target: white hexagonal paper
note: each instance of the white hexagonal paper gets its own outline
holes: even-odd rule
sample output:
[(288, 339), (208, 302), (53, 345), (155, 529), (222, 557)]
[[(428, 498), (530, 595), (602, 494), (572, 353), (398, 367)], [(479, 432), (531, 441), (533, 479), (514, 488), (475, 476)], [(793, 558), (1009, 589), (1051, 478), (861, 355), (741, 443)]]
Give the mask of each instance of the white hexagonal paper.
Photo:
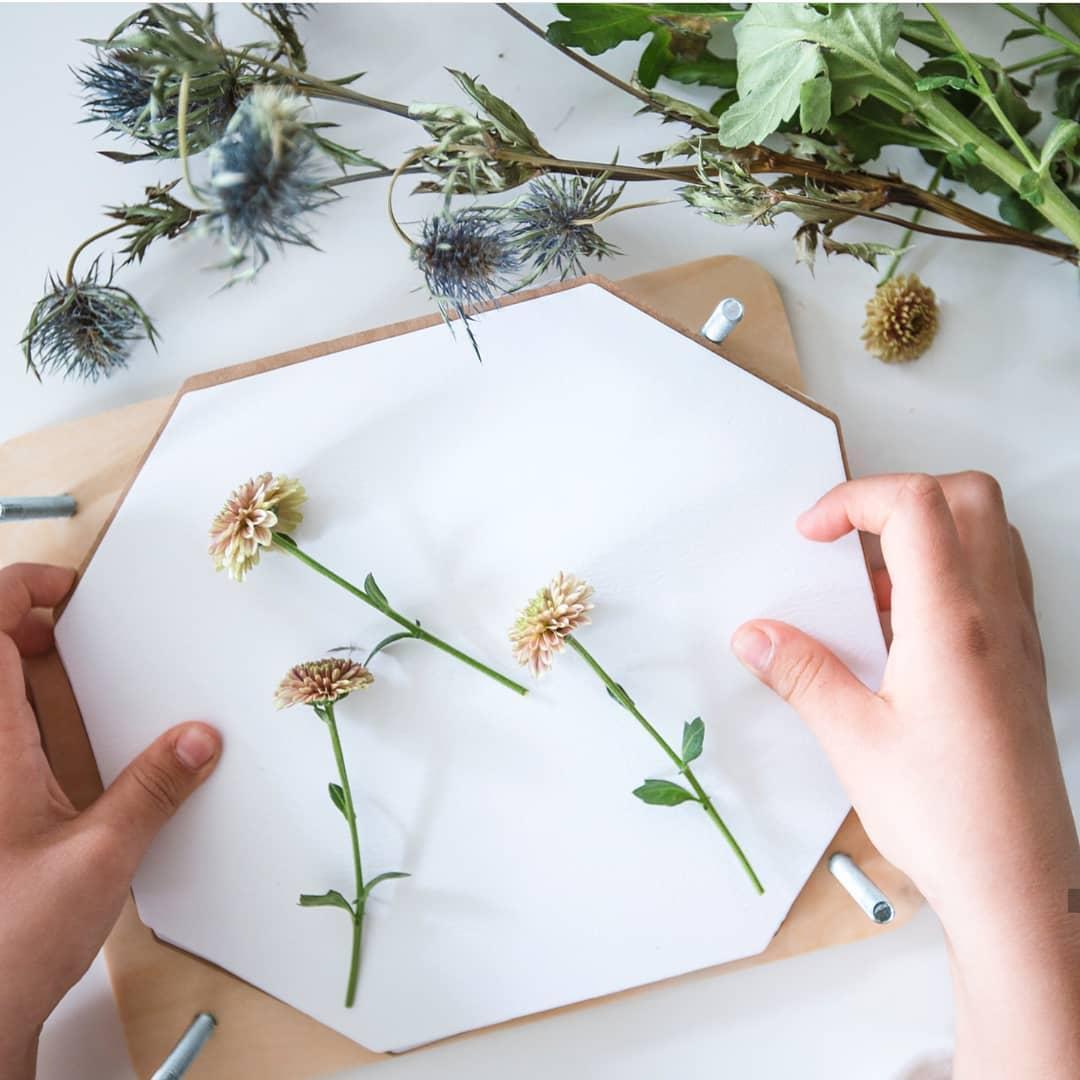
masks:
[[(849, 807), (821, 751), (796, 716), (745, 672), (728, 652), (731, 631), (751, 615), (789, 619), (824, 640), (871, 686), (879, 681), (884, 648), (858, 538), (820, 546), (799, 537), (795, 516), (845, 475), (835, 422), (708, 351), (594, 283), (486, 313), (477, 325), (484, 363), (441, 325), (185, 395), (131, 489), (58, 624), (58, 642), (106, 783), (167, 725), (190, 717), (210, 720), (225, 733), (221, 767), (156, 841), (134, 884), (141, 918), (163, 938), (214, 962), (374, 1050), (395, 1050), (760, 952), (769, 942)], [(325, 728), (306, 708), (275, 712), (271, 694), (288, 666), (346, 644), (368, 648), (392, 628), (378, 615), (288, 557), (272, 551), (241, 586), (215, 573), (206, 552), (208, 524), (232, 486), (266, 469), (303, 479), (311, 499), (297, 541), (334, 570), (359, 582), (371, 570), (397, 609), (510, 673), (507, 629), (524, 601), (560, 568), (586, 577), (597, 589), (594, 623), (580, 637), (676, 745), (684, 721), (701, 714), (707, 731), (697, 771), (767, 888), (757, 897), (718, 832), (696, 805), (649, 807), (630, 795), (645, 776), (670, 777), (667, 760), (571, 652), (523, 699), (423, 644), (404, 642), (376, 658), (376, 686), (338, 706), (338, 716), (357, 800), (366, 871), (407, 870), (412, 877), (380, 886), (368, 907), (358, 1004), (343, 1008), (351, 928), (343, 911), (297, 907), (300, 892), (352, 891), (347, 828), (325, 791), (335, 769)]]

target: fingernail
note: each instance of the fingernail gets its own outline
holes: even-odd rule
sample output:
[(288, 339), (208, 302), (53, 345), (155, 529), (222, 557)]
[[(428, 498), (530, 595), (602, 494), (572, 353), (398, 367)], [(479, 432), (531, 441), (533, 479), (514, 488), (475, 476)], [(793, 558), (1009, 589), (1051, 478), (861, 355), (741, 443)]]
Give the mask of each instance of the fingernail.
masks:
[(199, 726), (189, 726), (181, 732), (174, 746), (174, 753), (182, 765), (192, 771), (197, 771), (206, 765), (216, 753), (218, 746), (218, 738), (207, 729)]
[(743, 663), (754, 671), (761, 672), (767, 668), (771, 660), (774, 646), (772, 641), (767, 634), (755, 627), (749, 627), (738, 632), (732, 642), (732, 648), (736, 655)]

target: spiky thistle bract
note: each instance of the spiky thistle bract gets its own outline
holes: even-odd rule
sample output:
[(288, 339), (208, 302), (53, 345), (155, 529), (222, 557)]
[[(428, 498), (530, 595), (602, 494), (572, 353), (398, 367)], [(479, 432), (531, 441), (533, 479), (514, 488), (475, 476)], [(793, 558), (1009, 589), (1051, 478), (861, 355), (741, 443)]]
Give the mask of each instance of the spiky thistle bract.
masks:
[(95, 382), (125, 367), (133, 344), (145, 338), (156, 348), (156, 331), (148, 315), (129, 292), (113, 284), (113, 271), (102, 281), (100, 256), (80, 280), (67, 280), (50, 274), (45, 294), (35, 305), (21, 342), (28, 369), (40, 379), (46, 373)]

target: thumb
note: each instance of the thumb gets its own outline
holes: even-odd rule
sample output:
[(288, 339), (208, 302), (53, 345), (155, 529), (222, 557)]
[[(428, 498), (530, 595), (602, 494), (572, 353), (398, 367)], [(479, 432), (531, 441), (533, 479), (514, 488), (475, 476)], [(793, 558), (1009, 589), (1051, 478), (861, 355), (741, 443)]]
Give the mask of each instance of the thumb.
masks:
[(766, 620), (755, 620), (744, 624), (736, 630), (731, 643), (734, 653), (755, 675), (795, 709), (836, 764), (847, 748), (865, 729), (862, 719), (876, 710), (880, 700), (824, 645), (789, 624)]
[(162, 735), (127, 766), (88, 812), (110, 832), (134, 868), (164, 824), (212, 772), (220, 756), (221, 738), (215, 729), (203, 723), (186, 723), (173, 728)]

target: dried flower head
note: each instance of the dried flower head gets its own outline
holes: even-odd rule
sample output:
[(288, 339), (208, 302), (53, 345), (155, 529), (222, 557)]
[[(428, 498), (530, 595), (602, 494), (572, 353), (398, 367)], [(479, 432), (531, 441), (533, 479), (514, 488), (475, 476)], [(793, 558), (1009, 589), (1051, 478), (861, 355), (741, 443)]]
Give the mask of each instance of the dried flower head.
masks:
[(315, 246), (300, 219), (334, 197), (311, 162), (315, 143), (307, 126), (298, 116), (307, 105), (305, 98), (278, 87), (259, 85), (242, 102), (230, 120), (225, 135), (209, 149), (209, 163), (213, 205), (207, 216), (208, 229), (223, 236), (230, 250), (229, 266), (237, 266), (250, 258), (252, 275), (269, 259), (269, 244)]
[(125, 366), (133, 343), (146, 338), (156, 347), (156, 332), (147, 314), (129, 292), (113, 284), (113, 270), (101, 281), (100, 258), (95, 260), (81, 280), (64, 280), (50, 274), (44, 295), (35, 306), (21, 342), (28, 369), (38, 375), (56, 373), (95, 382)]
[[(144, 157), (176, 157), (178, 150), (177, 120), (181, 77), (175, 73), (154, 72), (133, 62), (133, 53), (117, 51), (100, 51), (93, 62), (73, 72), (83, 90), (87, 115), (84, 122), (102, 122), (108, 131), (143, 143), (149, 151)], [(190, 96), (186, 122), (188, 144), (192, 153), (203, 150), (223, 134), (242, 94), (239, 71), (224, 66), (221, 71), (200, 76)], [(122, 160), (133, 160), (131, 155), (109, 154)]]
[(512, 276), (520, 267), (520, 261), (505, 225), (503, 211), (489, 207), (470, 207), (437, 215), (424, 221), (421, 239), (412, 247), (412, 255), (423, 275), (427, 288), (445, 318), (453, 311), (460, 315), (475, 350), (476, 343), (469, 325), (468, 308), (493, 300), (513, 288)]
[(301, 508), (306, 500), (305, 490), (299, 481), (267, 472), (247, 481), (232, 492), (211, 525), (209, 551), (217, 570), (225, 570), (234, 581), (243, 581), (248, 571), (259, 562), (261, 549), (271, 547), (274, 534), (291, 534), (303, 519)]
[(532, 263), (538, 275), (553, 266), (562, 279), (585, 272), (581, 259), (610, 257), (620, 253), (616, 248), (599, 235), (592, 221), (610, 211), (621, 195), (623, 186), (608, 188), (602, 175), (589, 180), (580, 176), (548, 175), (532, 180), (525, 195), (511, 210), (511, 218), (515, 224), (513, 238), (522, 261)]
[(935, 337), (938, 325), (938, 308), (933, 290), (923, 284), (915, 274), (896, 276), (878, 287), (866, 306), (866, 319), (863, 329), (862, 339), (871, 354), (888, 363), (908, 362), (916, 359), (924, 353)]
[(275, 703), (279, 709), (299, 704), (308, 705), (318, 705), (336, 702), (354, 691), (366, 688), (372, 684), (374, 677), (363, 665), (352, 660), (328, 658), (299, 664), (291, 668), (281, 681), (275, 693)]
[(564, 650), (566, 637), (590, 621), (587, 613), (594, 607), (591, 600), (594, 591), (592, 587), (577, 577), (560, 572), (550, 584), (540, 589), (521, 613), (510, 632), (514, 656), (521, 665), (528, 667), (537, 678), (550, 668), (554, 655)]

